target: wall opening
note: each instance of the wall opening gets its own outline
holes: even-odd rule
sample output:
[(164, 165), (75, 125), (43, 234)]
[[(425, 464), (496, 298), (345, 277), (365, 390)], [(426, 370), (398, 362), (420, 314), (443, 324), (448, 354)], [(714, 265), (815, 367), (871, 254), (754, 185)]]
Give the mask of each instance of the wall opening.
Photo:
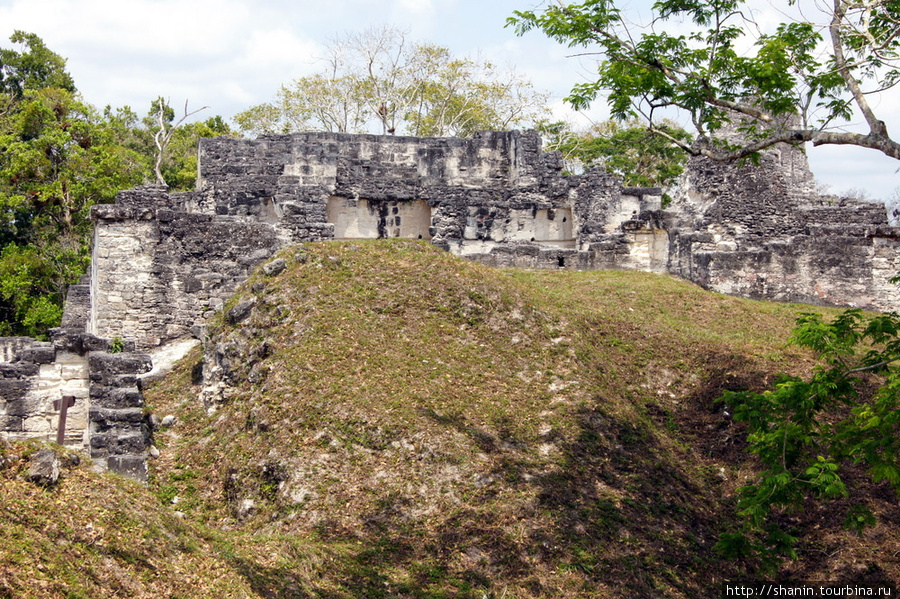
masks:
[(567, 245), (574, 242), (574, 235), (573, 231), (571, 209), (567, 208), (558, 208), (556, 209), (537, 210), (534, 223), (536, 241), (556, 245)]
[(326, 208), (327, 222), (335, 225), (334, 239), (371, 239), (386, 238), (431, 239), (430, 228), (432, 219), (430, 206), (423, 200), (401, 201), (376, 201), (361, 199), (356, 200), (338, 196), (330, 196)]
[(656, 272), (666, 272), (668, 264), (669, 242), (667, 231), (660, 229), (640, 229), (629, 234), (630, 255), (633, 267), (642, 270)]
[(507, 210), (496, 208), (470, 207), (464, 233), (464, 240), (489, 240), (493, 242), (514, 241), (525, 241), (564, 248), (575, 247), (575, 234), (571, 208), (565, 207), (553, 209), (513, 209)]

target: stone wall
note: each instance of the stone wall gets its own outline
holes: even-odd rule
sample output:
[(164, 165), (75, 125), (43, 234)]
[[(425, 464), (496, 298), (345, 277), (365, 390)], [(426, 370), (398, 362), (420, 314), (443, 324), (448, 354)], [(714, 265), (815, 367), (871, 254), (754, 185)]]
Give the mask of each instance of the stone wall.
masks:
[(0, 338), (3, 360), (0, 364), (0, 428), (10, 440), (34, 438), (55, 440), (58, 422), (58, 413), (53, 406), (54, 400), (58, 400), (64, 395), (76, 396), (76, 404), (69, 410), (66, 442), (75, 445), (84, 446), (87, 433), (87, 414), (88, 378), (86, 361), (80, 356), (67, 351), (58, 351), (53, 343), (41, 342), (28, 338)]
[(150, 434), (143, 411), (143, 398), (137, 376), (150, 370), (149, 356), (125, 352), (109, 353), (111, 341), (90, 335), (76, 329), (53, 329), (51, 342), (41, 342), (28, 338), (0, 338), (0, 437), (12, 440), (36, 439), (56, 442), (60, 411), (53, 403), (65, 396), (74, 396), (75, 404), (67, 410), (64, 444), (68, 447), (83, 450), (90, 455), (98, 469), (111, 471), (146, 481), (146, 463)]
[(888, 282), (900, 269), (900, 229), (889, 227), (885, 205), (846, 198), (819, 195), (812, 191), (812, 179), (803, 150), (781, 145), (762, 155), (760, 166), (717, 163), (705, 158), (692, 158), (678, 193), (664, 218), (670, 239), (669, 271), (715, 291), (752, 298), (865, 308), (880, 311), (900, 310), (900, 296), (897, 285)]
[(148, 187), (130, 191), (124, 202), (121, 196), (115, 205), (93, 206), (92, 217), (96, 221), (91, 276), (91, 308), (86, 330), (98, 336), (133, 340), (140, 349), (152, 348), (170, 340), (190, 336), (192, 327), (204, 317), (219, 309), (255, 266), (272, 255), (281, 244), (273, 225), (233, 216), (219, 216), (178, 211), (170, 208), (179, 196), (157, 187)]

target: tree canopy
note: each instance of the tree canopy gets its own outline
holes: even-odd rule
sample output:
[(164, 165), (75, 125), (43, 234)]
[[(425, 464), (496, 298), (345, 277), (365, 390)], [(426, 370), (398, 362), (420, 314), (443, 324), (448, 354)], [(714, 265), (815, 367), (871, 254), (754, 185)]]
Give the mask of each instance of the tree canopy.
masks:
[[(542, 133), (548, 138), (547, 145), (549, 149), (560, 151), (572, 171), (581, 168), (602, 168), (611, 174), (622, 178), (623, 184), (636, 187), (671, 187), (683, 172), (688, 156), (667, 139), (652, 133), (636, 118), (624, 122), (609, 120), (595, 124), (587, 130), (577, 132), (569, 130), (564, 124), (558, 123), (541, 126)], [(673, 122), (664, 121), (657, 124), (670, 136), (685, 143), (690, 143), (691, 135)]]
[[(789, 0), (779, 15), (794, 15), (766, 31), (745, 0), (658, 0), (653, 6), (653, 18), (644, 26), (635, 24), (615, 0), (586, 0), (582, 2), (551, 4), (542, 11), (516, 11), (507, 22), (521, 34), (536, 28), (555, 40), (598, 57), (596, 79), (575, 85), (567, 99), (575, 108), (584, 108), (605, 93), (613, 117), (623, 119), (642, 117), (651, 129), (690, 152), (723, 161), (745, 157), (777, 143), (848, 144), (873, 149), (900, 160), (900, 144), (889, 136), (885, 122), (877, 116), (875, 97), (892, 89), (900, 80), (900, 3), (896, 0), (829, 0), (819, 3)], [(694, 145), (670, 136), (658, 123), (674, 110), (689, 116), (699, 136)], [(859, 133), (838, 128), (860, 114), (869, 130)], [(728, 123), (733, 121), (744, 139), (739, 143), (726, 133)]]
[(0, 94), (6, 94), (12, 98), (19, 99), (23, 97), (26, 90), (31, 89), (59, 88), (71, 92), (75, 91), (74, 81), (65, 69), (66, 60), (48, 49), (37, 35), (16, 30), (9, 40), (24, 47), (22, 51), (0, 48)]
[(402, 32), (389, 26), (335, 39), (330, 45), (320, 73), (298, 79), (281, 87), (274, 102), (255, 106), (235, 116), (235, 121), (243, 132), (258, 134), (318, 130), (341, 132), (403, 133), (420, 136), (467, 136), (479, 130), (502, 130), (534, 124), (546, 111), (547, 94), (536, 91), (529, 82), (511, 70), (502, 68), (488, 60), (454, 57), (447, 48), (431, 44), (410, 43)]
[[(22, 49), (0, 49), (0, 335), (28, 335), (43, 338), (48, 328), (59, 325), (66, 288), (85, 273), (89, 262), (92, 227), (88, 216), (92, 204), (113, 201), (117, 191), (150, 181), (154, 166), (166, 183), (178, 189), (192, 188), (196, 177), (198, 138), (232, 133), (220, 116), (194, 123), (174, 122), (174, 112), (165, 101), (154, 101), (146, 118), (141, 119), (128, 107), (98, 111), (81, 99), (61, 57), (47, 48), (39, 36), (17, 31), (10, 40)], [(160, 130), (167, 140), (161, 148), (154, 142)]]

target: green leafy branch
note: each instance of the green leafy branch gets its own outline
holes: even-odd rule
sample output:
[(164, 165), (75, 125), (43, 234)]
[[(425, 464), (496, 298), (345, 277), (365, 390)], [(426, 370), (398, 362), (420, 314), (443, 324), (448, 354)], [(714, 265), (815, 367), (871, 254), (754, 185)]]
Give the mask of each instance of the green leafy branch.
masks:
[[(843, 477), (848, 465), (863, 465), (874, 483), (885, 481), (900, 495), (900, 368), (900, 315), (895, 313), (866, 317), (859, 309), (847, 310), (828, 323), (818, 314), (807, 313), (800, 316), (790, 341), (816, 352), (822, 363), (808, 380), (790, 376), (780, 376), (772, 390), (762, 392), (726, 392), (723, 398), (732, 408), (734, 419), (748, 424), (747, 439), (750, 451), (758, 456), (764, 467), (757, 480), (738, 489), (737, 515), (740, 519), (740, 531), (722, 534), (716, 548), (725, 555), (736, 558), (757, 557), (764, 569), (772, 570), (786, 557), (795, 558), (796, 533), (787, 526), (785, 516), (800, 509), (809, 498), (832, 500), (852, 498)], [(858, 500), (846, 508), (845, 527), (858, 530), (875, 522), (873, 513)], [(880, 376), (880, 387), (873, 393), (861, 393), (863, 377)]]

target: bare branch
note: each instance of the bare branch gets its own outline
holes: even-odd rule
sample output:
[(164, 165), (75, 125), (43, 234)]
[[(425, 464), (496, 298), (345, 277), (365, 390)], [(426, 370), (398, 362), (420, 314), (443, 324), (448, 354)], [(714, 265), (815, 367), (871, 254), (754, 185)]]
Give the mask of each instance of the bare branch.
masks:
[(157, 114), (159, 129), (154, 135), (154, 141), (157, 148), (157, 153), (155, 161), (154, 171), (158, 185), (167, 185), (161, 171), (162, 162), (164, 157), (165, 151), (176, 129), (183, 124), (185, 120), (191, 116), (209, 108), (210, 107), (206, 106), (188, 113), (188, 100), (185, 101), (184, 114), (177, 122), (168, 127), (165, 121), (165, 110), (168, 106), (168, 102), (159, 96), (158, 103), (158, 114)]

